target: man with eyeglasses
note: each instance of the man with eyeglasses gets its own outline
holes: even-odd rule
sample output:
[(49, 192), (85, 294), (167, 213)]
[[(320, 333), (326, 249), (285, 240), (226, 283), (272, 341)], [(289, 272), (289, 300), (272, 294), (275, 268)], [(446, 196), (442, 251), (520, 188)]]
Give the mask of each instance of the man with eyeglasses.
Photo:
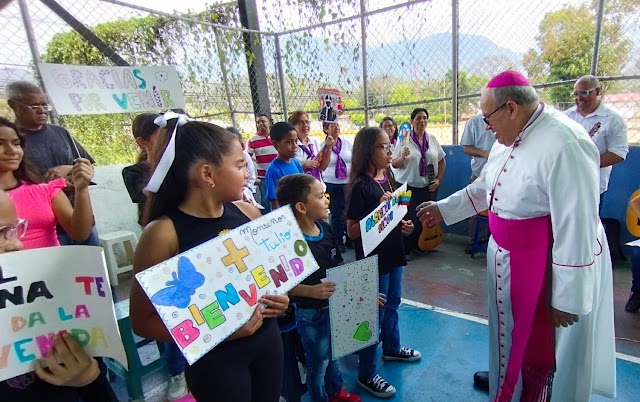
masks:
[(564, 113), (583, 126), (598, 149), (600, 154), (600, 183), (599, 187), (600, 199), (599, 209), (602, 210), (603, 197), (608, 188), (608, 183), (613, 165), (624, 161), (628, 152), (627, 127), (625, 120), (615, 111), (609, 107), (602, 101), (600, 83), (597, 77), (590, 75), (585, 75), (577, 80), (574, 86), (573, 94), (576, 104)]
[[(480, 113), (471, 118), (466, 122), (460, 143), (463, 147), (463, 152), (471, 157), (471, 166), (472, 174), (470, 178), (470, 183), (472, 183), (480, 176), (481, 172), (485, 165), (491, 149), (495, 141), (495, 134), (489, 129), (487, 129), (487, 125), (484, 121), (483, 115)], [(465, 249), (465, 254), (471, 254), (472, 248), (472, 239), (477, 223), (477, 218), (475, 214), (469, 220), (469, 235), (471, 238), (469, 244)], [(480, 228), (481, 238), (479, 243), (486, 243), (486, 229), (483, 224)]]
[(482, 92), (480, 104), (487, 126), (495, 132), (497, 143), (492, 147), (487, 163), (478, 180), (443, 200), (424, 203), (417, 208), (422, 225), (432, 226), (442, 221), (450, 225), (488, 208), (491, 231), (487, 255), (487, 270), (489, 325), (489, 372), (477, 372), (473, 381), (480, 386), (488, 386), (491, 400), (501, 402), (514, 401), (590, 401), (592, 392), (615, 397), (615, 344), (613, 320), (613, 294), (611, 262), (604, 229), (598, 218), (598, 150), (582, 128), (562, 113), (540, 102), (536, 91), (521, 73), (506, 71), (493, 78)]
[[(116, 402), (117, 398), (106, 378), (106, 368), (104, 364), (88, 355), (74, 339), (66, 335), (54, 337), (55, 351), (38, 363), (34, 372), (29, 373), (0, 382), (0, 393), (3, 401), (40, 402)], [(22, 250), (23, 246), (20, 239), (24, 236), (28, 222), (17, 218), (15, 206), (5, 191), (0, 191), (0, 254)], [(49, 369), (44, 369), (42, 363), (47, 365)]]
[[(52, 109), (43, 91), (36, 85), (27, 81), (15, 81), (8, 84), (4, 90), (10, 107), (14, 111), (16, 125), (25, 136), (25, 156), (39, 171), (46, 182), (60, 178), (68, 178), (73, 167), (74, 160), (80, 157), (88, 159), (92, 164), (96, 162), (91, 156), (71, 135), (65, 128), (48, 123), (49, 113)], [(99, 245), (99, 238), (94, 225), (91, 236), (84, 241), (74, 241), (58, 225), (58, 237), (61, 245)], [(69, 186), (65, 192), (73, 204), (73, 187)]]

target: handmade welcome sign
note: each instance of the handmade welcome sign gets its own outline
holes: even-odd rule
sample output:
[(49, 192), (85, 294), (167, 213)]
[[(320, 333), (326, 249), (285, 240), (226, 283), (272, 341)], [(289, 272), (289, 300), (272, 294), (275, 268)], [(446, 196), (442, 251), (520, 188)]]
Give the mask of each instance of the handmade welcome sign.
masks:
[(402, 220), (408, 211), (408, 207), (411, 195), (411, 191), (407, 191), (406, 183), (395, 191), (391, 200), (385, 203), (383, 203), (366, 217), (360, 221), (360, 226), (364, 255), (371, 253)]
[(378, 293), (379, 286), (378, 281), (378, 255), (327, 270), (327, 276), (325, 280), (336, 283), (336, 292), (329, 298), (331, 335), (332, 360), (335, 360), (365, 348), (378, 342), (379, 334)]
[(283, 207), (233, 230), (223, 233), (211, 240), (136, 275), (137, 279), (153, 304), (189, 363), (192, 364), (250, 320), (255, 308), (262, 308), (257, 302), (265, 294), (285, 294), (316, 270), (318, 266), (307, 244), (290, 207)]
[(34, 361), (47, 355), (54, 344), (54, 335), (66, 330), (90, 355), (114, 358), (127, 368), (127, 360), (118, 330), (102, 249), (97, 247), (77, 246), (64, 246), (0, 254), (0, 381), (33, 371)]
[(185, 101), (176, 70), (169, 66), (141, 67), (101, 67), (39, 63), (40, 71), (49, 96), (58, 114), (64, 115), (130, 113), (181, 108), (185, 108)]

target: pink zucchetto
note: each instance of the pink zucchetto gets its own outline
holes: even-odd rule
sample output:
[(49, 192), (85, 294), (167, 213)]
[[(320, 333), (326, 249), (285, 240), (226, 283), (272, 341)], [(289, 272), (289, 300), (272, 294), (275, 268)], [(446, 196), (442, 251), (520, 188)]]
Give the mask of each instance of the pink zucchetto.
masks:
[(516, 71), (511, 70), (507, 70), (497, 75), (491, 79), (487, 85), (487, 88), (493, 88), (511, 86), (531, 86), (530, 82), (529, 82), (525, 76), (520, 73)]

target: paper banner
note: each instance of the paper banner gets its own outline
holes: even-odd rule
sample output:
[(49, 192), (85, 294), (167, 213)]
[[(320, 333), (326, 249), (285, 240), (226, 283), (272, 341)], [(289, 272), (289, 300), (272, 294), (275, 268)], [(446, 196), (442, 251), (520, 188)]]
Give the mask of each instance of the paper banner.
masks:
[(392, 198), (389, 202), (381, 204), (365, 218), (360, 221), (360, 228), (362, 239), (363, 250), (365, 256), (372, 252), (402, 220), (408, 211), (410, 193), (406, 193), (407, 185), (406, 183), (395, 191)]
[(317, 91), (320, 101), (320, 107), (319, 120), (323, 122), (333, 123), (338, 121), (338, 117), (343, 111), (342, 95), (340, 91), (336, 89), (325, 88), (321, 88)]
[(136, 275), (137, 279), (148, 296), (188, 362), (192, 364), (209, 351), (236, 331), (250, 319), (257, 305), (258, 299), (266, 294), (285, 294), (316, 270), (318, 266), (307, 244), (290, 207), (286, 206), (230, 231), (223, 231), (213, 239)]
[(99, 67), (40, 63), (39, 66), (46, 89), (51, 101), (60, 115), (76, 115), (122, 113), (134, 113), (181, 108), (185, 108), (185, 101), (178, 76), (175, 68), (168, 66), (140, 67)]
[(336, 292), (329, 298), (331, 337), (332, 359), (335, 360), (375, 344), (379, 342), (379, 309), (377, 304), (379, 287), (378, 266), (378, 255), (327, 270), (327, 281), (336, 282)]
[(63, 331), (70, 333), (90, 355), (108, 357), (118, 360), (126, 369), (127, 361), (118, 329), (102, 248), (86, 246), (64, 246), (0, 254), (0, 381), (33, 371), (34, 362), (47, 354), (53, 346), (53, 336)]

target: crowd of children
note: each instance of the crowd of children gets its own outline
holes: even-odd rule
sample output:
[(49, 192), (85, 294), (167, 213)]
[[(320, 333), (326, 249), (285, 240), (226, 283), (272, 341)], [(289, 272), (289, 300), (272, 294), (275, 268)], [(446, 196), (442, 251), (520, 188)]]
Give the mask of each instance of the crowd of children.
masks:
[[(139, 114), (132, 123), (133, 136), (141, 151), (136, 163), (123, 169), (123, 180), (132, 201), (138, 205), (138, 222), (144, 228), (134, 256), (134, 272), (140, 272), (279, 207), (290, 205), (320, 269), (286, 295), (268, 295), (263, 297), (249, 322), (194, 364), (188, 366), (155, 309), (136, 281), (132, 281), (130, 314), (133, 330), (139, 335), (157, 341), (163, 346), (171, 377), (168, 399), (174, 400), (190, 391), (198, 401), (214, 401), (223, 395), (226, 401), (278, 401), (282, 383), (283, 349), (276, 318), (293, 308), (304, 354), (307, 387), (313, 401), (360, 401), (360, 397), (345, 390), (337, 361), (331, 361), (331, 350), (328, 302), (336, 287), (335, 283), (323, 282), (327, 270), (342, 263), (345, 241), (353, 243), (358, 260), (364, 258), (358, 222), (381, 203), (389, 200), (397, 185), (390, 168), (393, 149), (389, 135), (379, 128), (361, 129), (353, 143), (341, 137), (338, 123), (324, 123), (326, 138), (321, 144), (309, 136), (310, 119), (306, 113), (297, 110), (288, 121), (272, 124), (267, 116), (261, 115), (257, 118), (258, 133), (250, 139), (245, 150), (243, 137), (231, 127), (227, 129), (174, 114)], [(88, 188), (93, 176), (92, 163), (85, 158), (76, 158), (68, 176), (45, 182), (23, 155), (24, 138), (17, 126), (5, 119), (0, 119), (0, 148), (4, 157), (0, 164), (0, 183), (17, 205), (19, 217), (11, 239), (21, 240), (25, 248), (57, 246), (56, 226), (60, 225), (72, 239), (83, 240), (91, 234), (94, 222)], [(418, 351), (400, 346), (397, 309), (400, 303), (402, 271), (406, 261), (402, 252), (403, 238), (414, 231), (413, 223), (409, 220), (401, 223), (373, 252), (379, 256), (381, 341), (384, 360), (415, 361), (421, 357)], [(377, 373), (377, 344), (359, 352), (360, 366), (358, 384), (377, 397), (386, 398), (395, 395), (395, 388)], [(86, 360), (82, 351), (72, 340), (61, 338), (58, 342), (83, 358), (90, 367), (84, 377), (59, 383), (90, 390), (104, 387), (104, 368), (99, 360)], [(3, 388), (40, 391), (41, 387), (28, 387), (35, 376), (0, 383)], [(39, 369), (36, 384), (56, 384), (55, 372)], [(61, 192), (70, 186), (74, 189), (73, 205)], [(168, 146), (174, 147), (170, 163), (160, 163), (168, 154)], [(331, 194), (331, 225), (325, 222), (329, 217), (329, 203), (325, 193)], [(103, 393), (100, 400), (112, 400), (111, 393)], [(98, 399), (78, 396), (87, 402)]]

